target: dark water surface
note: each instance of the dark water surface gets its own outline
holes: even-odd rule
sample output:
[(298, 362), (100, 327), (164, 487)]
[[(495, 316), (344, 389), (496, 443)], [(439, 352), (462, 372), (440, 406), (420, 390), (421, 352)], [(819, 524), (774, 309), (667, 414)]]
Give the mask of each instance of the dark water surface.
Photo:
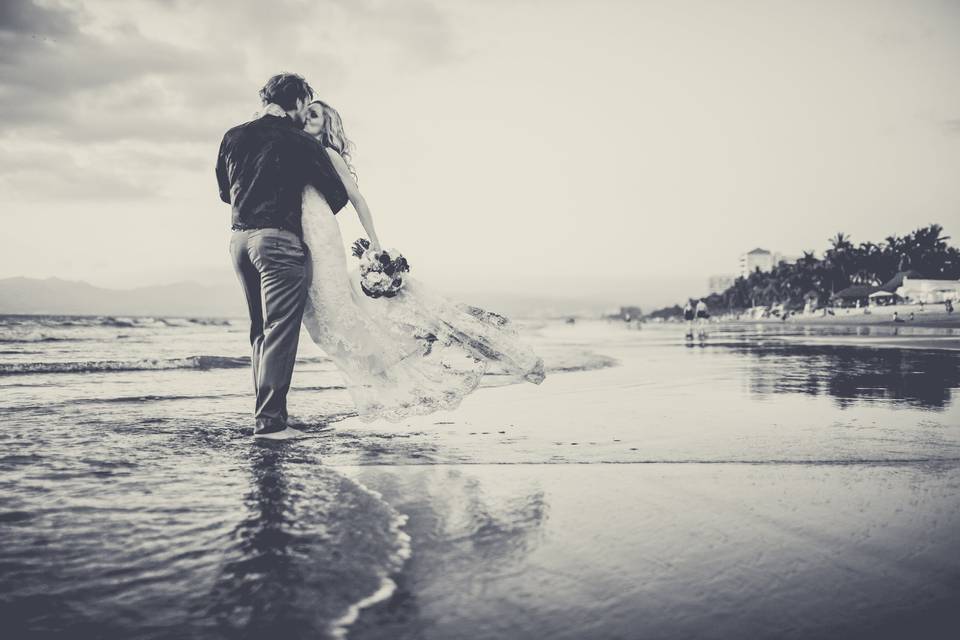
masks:
[[(457, 411), (399, 425), (363, 425), (354, 420), (340, 375), (318, 349), (303, 341), (290, 409), (315, 437), (295, 443), (254, 443), (250, 437), (246, 330), (241, 323), (185, 319), (0, 317), (0, 587), (0, 621), (6, 638), (309, 638), (341, 636), (351, 627), (361, 637), (450, 637), (460, 611), (479, 637), (536, 637), (533, 612), (561, 618), (531, 593), (549, 594), (551, 586), (520, 583), (493, 604), (453, 597), (454, 590), (476, 588), (451, 576), (480, 574), (496, 566), (500, 579), (518, 562), (544, 548), (542, 532), (593, 479), (591, 504), (624, 510), (610, 465), (798, 465), (908, 468), (909, 474), (877, 472), (893, 495), (900, 477), (919, 487), (930, 476), (954, 478), (960, 462), (960, 355), (953, 330), (908, 333), (731, 327), (689, 343), (675, 327), (630, 330), (603, 322), (529, 324), (524, 332), (548, 362), (548, 380), (538, 389), (500, 389), (496, 374)], [(603, 569), (604, 584), (636, 583), (636, 567), (625, 560)], [(470, 476), (471, 465), (504, 465), (528, 468), (550, 464), (549, 475), (483, 472)], [(941, 563), (944, 572), (926, 604), (942, 606), (951, 580), (960, 585), (955, 565)], [(552, 632), (564, 637), (606, 637), (594, 618)], [(573, 555), (601, 533), (561, 536), (555, 554)], [(631, 500), (652, 499), (661, 475), (630, 471), (651, 489), (631, 484)], [(555, 594), (567, 611), (590, 599), (572, 586)], [(607, 637), (631, 628), (630, 608), (611, 608), (618, 616)], [(921, 498), (915, 520), (935, 509), (957, 512), (957, 500), (926, 507)], [(749, 493), (753, 476), (729, 473), (724, 481)], [(628, 550), (634, 538), (625, 524), (610, 548)], [(697, 630), (689, 625), (650, 627), (656, 633)], [(441, 478), (416, 469), (464, 469)], [(942, 519), (927, 530), (960, 534)], [(501, 488), (496, 477), (520, 475)], [(536, 561), (541, 568), (557, 560), (554, 555)], [(830, 495), (829, 481), (816, 491)]]

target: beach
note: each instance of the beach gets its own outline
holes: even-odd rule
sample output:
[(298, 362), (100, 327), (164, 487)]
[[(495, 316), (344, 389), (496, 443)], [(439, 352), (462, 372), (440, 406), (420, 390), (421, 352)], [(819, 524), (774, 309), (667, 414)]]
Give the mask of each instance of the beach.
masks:
[[(886, 326), (907, 329), (911, 327), (950, 328), (960, 328), (960, 316), (958, 312), (945, 310), (943, 303), (925, 305), (915, 304), (903, 304), (854, 308), (832, 308), (830, 314), (820, 310), (809, 313), (792, 313), (784, 320), (778, 317), (756, 318), (748, 318), (745, 313), (735, 319), (722, 316), (720, 321), (757, 324), (789, 324), (805, 326), (831, 326), (840, 327), (863, 326)], [(897, 320), (893, 317), (897, 312)]]
[(677, 638), (805, 638), (950, 637), (957, 624), (956, 535), (960, 521), (955, 497), (960, 476), (955, 469), (914, 469), (908, 465), (684, 464), (656, 463), (647, 465), (485, 465), (474, 467), (363, 467), (349, 471), (411, 516), (406, 528), (414, 540), (411, 558), (398, 578), (399, 590), (391, 600), (361, 616), (352, 638)]
[(339, 375), (318, 349), (303, 342), (290, 399), (292, 415), (312, 437), (289, 443), (256, 443), (251, 439), (243, 322), (222, 325), (190, 319), (6, 319), (0, 346), (0, 403), (8, 424), (2, 434), (0, 536), (0, 616), (17, 637), (191, 638), (328, 637), (373, 638), (714, 638), (949, 637), (960, 621), (960, 330), (737, 326), (712, 327), (704, 340), (685, 341), (682, 326), (645, 326), (642, 330), (604, 321), (521, 321), (521, 333), (546, 359), (548, 376), (542, 385), (508, 384), (494, 373), (455, 410), (394, 423), (363, 423), (353, 415)]

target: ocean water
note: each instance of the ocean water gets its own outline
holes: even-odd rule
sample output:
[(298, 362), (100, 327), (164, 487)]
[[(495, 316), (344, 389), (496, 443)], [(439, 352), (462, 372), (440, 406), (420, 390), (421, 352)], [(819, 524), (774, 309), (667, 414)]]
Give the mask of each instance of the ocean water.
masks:
[[(243, 321), (149, 318), (2, 317), (0, 335), (0, 621), (11, 637), (187, 638), (342, 637), (352, 631), (361, 637), (449, 637), (471, 599), (453, 598), (449, 610), (403, 608), (423, 582), (443, 603), (452, 575), (482, 575), (535, 547), (553, 506), (569, 501), (594, 478), (596, 495), (623, 495), (609, 469), (645, 469), (653, 465), (739, 465), (815, 468), (907, 468), (915, 485), (930, 473), (954, 477), (960, 462), (960, 354), (956, 330), (822, 329), (735, 326), (713, 329), (704, 340), (687, 341), (677, 326), (647, 326), (643, 331), (601, 321), (520, 323), (523, 334), (548, 362), (544, 385), (506, 385), (495, 373), (457, 410), (412, 419), (409, 423), (365, 425), (354, 418), (340, 375), (304, 335), (290, 399), (291, 414), (313, 437), (292, 443), (257, 443), (250, 438), (251, 386)], [(478, 637), (535, 637), (540, 619), (560, 620), (555, 606), (515, 606), (483, 605), (467, 616)], [(440, 557), (466, 542), (486, 553), (478, 564), (430, 564), (438, 529), (423, 526), (425, 511), (455, 522), (455, 541)], [(607, 587), (625, 581), (636, 569), (607, 555), (601, 580)], [(584, 619), (554, 631), (563, 637), (604, 637), (595, 620)], [(457, 474), (425, 481), (416, 469), (479, 469), (475, 481)], [(599, 534), (586, 530), (582, 538), (564, 537), (559, 554), (571, 557)], [(951, 585), (957, 581), (956, 563), (942, 561), (958, 548), (932, 545)], [(535, 470), (503, 488), (496, 466)], [(952, 524), (959, 504), (949, 500), (932, 506)], [(629, 615), (618, 609), (617, 628), (630, 629)], [(564, 595), (566, 611), (577, 606), (574, 589)], [(459, 507), (474, 515), (459, 520), (451, 515)], [(503, 533), (504, 547), (483, 545)], [(620, 509), (614, 498), (590, 502)], [(685, 632), (695, 632), (697, 621), (686, 620)], [(533, 488), (514, 494), (524, 481)]]
[[(303, 448), (252, 442), (249, 358), (244, 321), (160, 318), (26, 317), (0, 317), (0, 411), (4, 424), (0, 462), (0, 621), (16, 637), (184, 638), (261, 637), (269, 631), (293, 638), (339, 636), (361, 608), (386, 597), (409, 548), (401, 527), (405, 519), (372, 491), (344, 476), (326, 461), (333, 441), (341, 458), (357, 454), (349, 438), (319, 441)], [(290, 400), (292, 418), (314, 431), (353, 414), (340, 374), (304, 334)], [(587, 369), (611, 365), (612, 359), (573, 353), (555, 358), (555, 370)], [(493, 371), (483, 386), (502, 385)], [(360, 436), (375, 444), (393, 436)]]

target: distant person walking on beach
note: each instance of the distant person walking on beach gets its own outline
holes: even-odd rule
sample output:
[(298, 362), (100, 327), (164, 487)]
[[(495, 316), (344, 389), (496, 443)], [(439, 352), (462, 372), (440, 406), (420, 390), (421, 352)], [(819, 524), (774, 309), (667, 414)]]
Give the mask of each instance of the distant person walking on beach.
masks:
[(694, 329), (695, 311), (691, 300), (688, 300), (683, 310), (683, 315), (687, 328), (686, 337), (692, 339), (694, 335)]
[(710, 316), (707, 304), (702, 298), (697, 303), (695, 312), (696, 318), (696, 323), (699, 337), (702, 338), (706, 336), (706, 332), (705, 325)]

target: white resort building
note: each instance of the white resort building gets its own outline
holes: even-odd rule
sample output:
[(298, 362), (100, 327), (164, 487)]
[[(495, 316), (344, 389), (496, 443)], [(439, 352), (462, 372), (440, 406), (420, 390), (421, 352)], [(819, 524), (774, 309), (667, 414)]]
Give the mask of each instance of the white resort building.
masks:
[(960, 303), (960, 281), (951, 280), (917, 279), (905, 277), (900, 287), (896, 289), (896, 294), (908, 302), (942, 303), (948, 300)]
[(722, 293), (734, 285), (735, 276), (727, 275), (714, 275), (709, 278), (708, 282), (709, 294), (718, 294)]
[(746, 278), (757, 269), (763, 272), (768, 272), (772, 270), (781, 262), (795, 262), (799, 257), (785, 255), (778, 252), (773, 252), (760, 248), (756, 248), (751, 251), (741, 254), (739, 261), (740, 271), (740, 276)]
[(770, 251), (760, 248), (756, 248), (740, 256), (740, 276), (746, 278), (757, 269), (763, 272), (772, 270), (775, 265), (774, 260), (774, 256)]

